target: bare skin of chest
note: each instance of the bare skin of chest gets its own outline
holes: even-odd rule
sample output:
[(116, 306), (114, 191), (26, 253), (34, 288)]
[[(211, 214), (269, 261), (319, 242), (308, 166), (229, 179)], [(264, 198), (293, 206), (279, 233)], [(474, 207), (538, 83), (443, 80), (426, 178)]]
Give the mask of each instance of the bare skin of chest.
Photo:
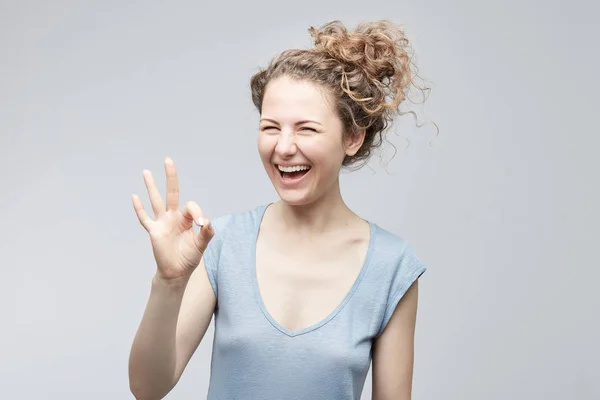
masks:
[(260, 233), (257, 243), (256, 254), (256, 274), (262, 300), (271, 317), (280, 325), (290, 330), (299, 330), (318, 323), (328, 316), (338, 307), (354, 284), (362, 269), (368, 246), (368, 228), (365, 223), (360, 226), (343, 233), (316, 238), (283, 237), (282, 235), (267, 230)]

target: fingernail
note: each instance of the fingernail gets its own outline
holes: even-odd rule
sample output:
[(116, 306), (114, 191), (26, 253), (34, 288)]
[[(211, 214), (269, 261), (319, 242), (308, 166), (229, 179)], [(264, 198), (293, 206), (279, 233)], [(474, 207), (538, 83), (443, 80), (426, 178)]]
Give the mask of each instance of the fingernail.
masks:
[(202, 217), (198, 217), (197, 222), (197, 223), (200, 227), (201, 229), (204, 225), (204, 221)]

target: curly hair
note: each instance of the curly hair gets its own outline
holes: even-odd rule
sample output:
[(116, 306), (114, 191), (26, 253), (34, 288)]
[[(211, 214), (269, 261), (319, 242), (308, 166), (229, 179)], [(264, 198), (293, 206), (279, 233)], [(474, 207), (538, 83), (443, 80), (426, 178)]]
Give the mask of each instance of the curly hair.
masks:
[(344, 129), (344, 135), (355, 135), (365, 130), (365, 137), (362, 145), (355, 155), (345, 157), (342, 165), (346, 167), (370, 158), (372, 150), (382, 145), (383, 136), (396, 115), (403, 114), (399, 109), (400, 104), (407, 98), (411, 85), (424, 92), (426, 90), (416, 85), (413, 79), (418, 76), (412, 56), (412, 48), (401, 26), (396, 25), (389, 21), (384, 20), (360, 24), (352, 33), (339, 21), (332, 21), (319, 28), (310, 27), (309, 31), (314, 40), (314, 47), (310, 49), (291, 49), (283, 52), (271, 60), (268, 67), (262, 69), (251, 77), (250, 85), (254, 104), (260, 113), (267, 84), (271, 81), (282, 76), (313, 82), (327, 89)]

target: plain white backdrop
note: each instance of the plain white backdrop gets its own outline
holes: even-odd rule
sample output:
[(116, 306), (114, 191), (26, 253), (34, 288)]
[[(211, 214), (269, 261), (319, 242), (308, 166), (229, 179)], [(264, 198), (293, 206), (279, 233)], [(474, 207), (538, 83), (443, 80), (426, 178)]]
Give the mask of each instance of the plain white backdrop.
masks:
[[(8, 399), (130, 399), (127, 374), (128, 351), (148, 296), (154, 265), (148, 236), (138, 223), (129, 200), (133, 191), (146, 198), (141, 171), (150, 168), (164, 188), (162, 160), (172, 156), (179, 168), (182, 200), (195, 199), (210, 217), (244, 210), (277, 199), (256, 152), (257, 115), (250, 100), (249, 77), (282, 49), (312, 46), (307, 29), (338, 18), (352, 28), (359, 22), (385, 18), (404, 25), (415, 49), (420, 74), (433, 89), (418, 117), (435, 121), (441, 129), (436, 140), (433, 124), (417, 129), (411, 117), (399, 121), (389, 137), (397, 152), (388, 144), (366, 169), (342, 175), (344, 198), (357, 213), (408, 239), (429, 268), (421, 280), (413, 398), (425, 400), (503, 400), (507, 399), (588, 400), (600, 398), (598, 261), (599, 217), (598, 105), (599, 78), (597, 7), (586, 1), (322, 1), (282, 2), (263, 0), (248, 2), (70, 1), (0, 0), (0, 20), (0, 397)], [(206, 397), (213, 331), (211, 327), (169, 400)], [(370, 400), (370, 375), (362, 397)]]

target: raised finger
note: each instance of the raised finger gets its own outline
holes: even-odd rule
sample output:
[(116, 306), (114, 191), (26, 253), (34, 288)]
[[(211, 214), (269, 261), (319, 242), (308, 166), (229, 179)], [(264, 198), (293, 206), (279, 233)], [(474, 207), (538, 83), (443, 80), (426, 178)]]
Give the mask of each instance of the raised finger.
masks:
[(142, 226), (148, 231), (149, 231), (152, 220), (147, 214), (143, 206), (141, 199), (136, 195), (132, 193), (132, 198), (133, 206), (139, 221)]
[(173, 160), (168, 157), (165, 160), (166, 184), (166, 211), (173, 211), (178, 210), (179, 204), (179, 195), (178, 178), (176, 168)]
[(150, 171), (148, 170), (144, 170), (143, 173), (145, 184), (148, 191), (149, 196), (152, 207), (155, 217), (157, 217), (163, 214), (165, 210), (164, 202), (159, 192), (154, 179)]

